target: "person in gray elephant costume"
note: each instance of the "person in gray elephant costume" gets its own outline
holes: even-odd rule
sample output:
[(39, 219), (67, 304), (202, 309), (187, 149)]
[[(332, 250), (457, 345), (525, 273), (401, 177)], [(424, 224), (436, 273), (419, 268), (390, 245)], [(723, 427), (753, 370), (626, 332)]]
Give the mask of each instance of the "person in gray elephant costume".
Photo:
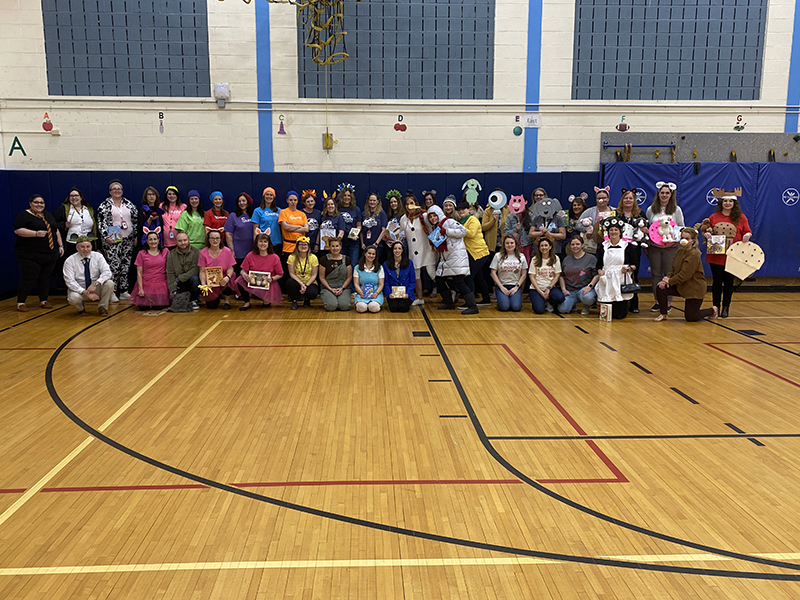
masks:
[(563, 209), (558, 199), (554, 198), (544, 198), (534, 204), (531, 209), (532, 219), (532, 226), (528, 235), (535, 245), (542, 236), (547, 235), (553, 240), (553, 250), (554, 254), (561, 254), (562, 243), (566, 238), (566, 225), (562, 213)]

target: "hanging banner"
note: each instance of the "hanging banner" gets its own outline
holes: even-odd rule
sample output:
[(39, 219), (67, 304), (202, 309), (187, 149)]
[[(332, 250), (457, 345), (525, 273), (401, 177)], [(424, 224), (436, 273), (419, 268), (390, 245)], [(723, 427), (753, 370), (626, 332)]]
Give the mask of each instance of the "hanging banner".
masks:
[(759, 163), (758, 187), (756, 211), (754, 217), (744, 209), (753, 232), (753, 241), (763, 248), (765, 256), (765, 263), (753, 277), (800, 277), (800, 163)]

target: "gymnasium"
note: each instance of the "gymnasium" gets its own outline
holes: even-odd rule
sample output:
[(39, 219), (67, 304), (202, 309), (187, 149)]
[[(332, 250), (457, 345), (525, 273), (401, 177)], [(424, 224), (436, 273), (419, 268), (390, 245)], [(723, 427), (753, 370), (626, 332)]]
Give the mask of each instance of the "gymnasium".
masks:
[[(0, 599), (14, 599), (613, 598), (793, 599), (800, 596), (800, 192), (800, 6), (785, 0), (0, 0), (0, 190), (3, 270), (0, 295)], [(688, 323), (695, 298), (658, 296), (658, 282), (679, 276), (657, 268), (653, 229), (636, 247), (637, 307), (620, 318), (600, 319), (605, 302), (562, 313), (557, 303), (535, 311), (526, 288), (520, 311), (498, 309), (498, 287), (473, 311), (447, 310), (451, 279), (422, 275), (425, 292), (407, 311), (327, 310), (321, 295), (298, 307), (289, 296), (269, 305), (230, 296), (231, 311), (201, 299), (197, 310), (174, 312), (142, 307), (133, 286), (104, 306), (87, 297), (84, 316), (70, 297), (61, 257), (41, 295), (18, 299), (27, 276), (26, 242), (53, 256), (71, 241), (46, 225), (76, 190), (100, 220), (116, 189), (139, 211), (150, 187), (163, 199), (172, 188), (185, 200), (195, 191), (205, 212), (218, 194), (232, 216), (243, 193), (256, 209), (270, 188), (278, 208), (314, 189), (314, 207), (350, 188), (360, 211), (374, 192), (386, 211), (393, 192), (469, 204), (445, 224), (509, 213), (488, 203), (501, 197), (532, 208), (540, 188), (565, 211), (584, 193), (589, 210), (600, 215), (603, 190), (612, 209), (629, 193), (643, 216), (666, 189), (682, 212), (669, 231), (679, 237), (700, 228), (698, 276), (707, 286), (702, 306), (716, 312)], [(720, 242), (723, 249), (741, 244), (756, 255), (717, 304), (705, 219), (724, 214), (726, 198), (740, 208), (750, 233)], [(99, 252), (112, 232), (101, 227), (92, 243)], [(43, 219), (39, 230), (21, 226), (20, 216)], [(487, 245), (499, 255), (504, 231)], [(577, 257), (564, 247), (560, 261)]]

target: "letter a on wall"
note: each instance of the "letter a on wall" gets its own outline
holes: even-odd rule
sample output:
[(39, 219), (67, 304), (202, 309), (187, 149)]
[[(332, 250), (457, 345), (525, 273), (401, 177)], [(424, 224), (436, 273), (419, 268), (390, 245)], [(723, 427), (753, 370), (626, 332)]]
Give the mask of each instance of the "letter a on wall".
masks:
[(23, 156), (27, 156), (26, 152), (19, 139), (15, 136), (8, 156), (13, 156), (14, 151), (18, 150), (22, 152)]

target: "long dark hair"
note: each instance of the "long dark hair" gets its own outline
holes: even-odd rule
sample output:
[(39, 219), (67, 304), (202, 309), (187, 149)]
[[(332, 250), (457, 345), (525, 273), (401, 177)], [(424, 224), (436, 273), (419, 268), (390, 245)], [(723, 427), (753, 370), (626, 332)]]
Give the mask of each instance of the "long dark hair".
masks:
[(198, 200), (198, 206), (196, 212), (192, 207), (191, 203), (187, 198), (186, 208), (186, 212), (188, 212), (190, 216), (194, 216), (196, 214), (204, 217), (204, 210), (202, 205), (202, 201), (199, 196), (197, 196)]
[(150, 231), (145, 238), (145, 242), (143, 250), (146, 252), (149, 252), (149, 247), (147, 243), (151, 235), (155, 235), (158, 242), (157, 251), (160, 255), (163, 249), (163, 248), (159, 234), (154, 231)]
[[(401, 242), (397, 241), (392, 244), (390, 249), (391, 251), (389, 256), (386, 260), (384, 264), (390, 269), (394, 270), (398, 269), (405, 270), (409, 265), (409, 259), (406, 252), (405, 246)], [(396, 245), (400, 245), (403, 249), (403, 253), (401, 255), (400, 263), (398, 266), (395, 260), (394, 252), (393, 252)]]
[(376, 246), (372, 245), (367, 247), (358, 262), (358, 266), (362, 271), (365, 270), (366, 260), (366, 256), (367, 252), (371, 249), (375, 251), (375, 257), (373, 261), (373, 268), (376, 272), (379, 268), (378, 259), (378, 251)]
[[(587, 209), (587, 205), (585, 200), (581, 197), (577, 196), (570, 201), (570, 205), (568, 211), (568, 218), (572, 220), (578, 219), (582, 213)], [(582, 203), (583, 209), (580, 214), (575, 214), (573, 210), (573, 205), (576, 201)]]
[[(238, 195), (236, 200), (235, 207), (235, 211), (234, 211), (237, 216), (240, 216), (245, 213), (250, 217), (252, 217), (253, 209), (251, 200), (248, 195), (242, 193)], [(243, 197), (248, 201), (246, 208), (242, 210), (239, 205), (239, 199)]]
[[(737, 225), (741, 218), (742, 214), (740, 204), (737, 198), (733, 198), (734, 204), (729, 217), (732, 222)], [(718, 201), (716, 209), (716, 213), (722, 213), (723, 209), (723, 202), (721, 197)]]

